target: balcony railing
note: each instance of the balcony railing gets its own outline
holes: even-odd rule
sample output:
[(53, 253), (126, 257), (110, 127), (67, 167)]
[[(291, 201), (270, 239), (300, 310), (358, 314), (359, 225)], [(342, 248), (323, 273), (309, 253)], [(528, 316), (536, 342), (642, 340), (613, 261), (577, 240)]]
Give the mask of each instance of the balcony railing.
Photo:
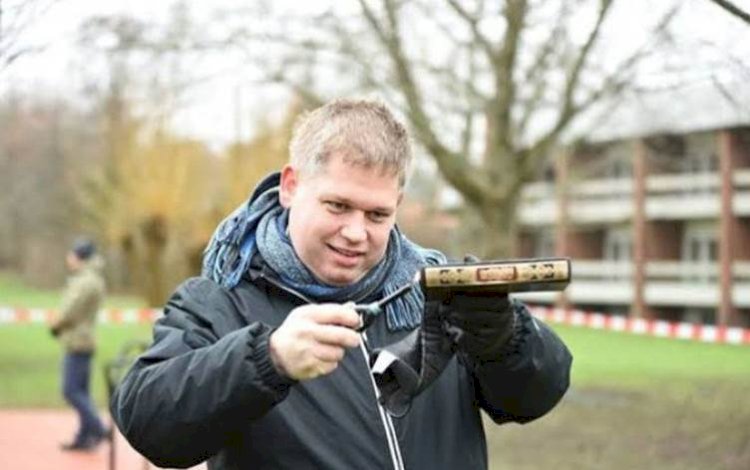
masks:
[[(717, 263), (704, 263), (673, 261), (651, 261), (646, 264), (646, 278), (644, 288), (644, 297), (647, 304), (658, 306), (702, 307), (713, 308), (718, 306), (720, 298), (719, 271)], [(634, 301), (633, 263), (626, 261), (606, 261), (572, 260), (572, 281), (565, 293), (571, 302), (581, 304), (622, 305), (630, 304)], [(736, 260), (733, 264), (733, 276), (732, 297), (735, 307), (750, 308), (750, 262)], [(548, 303), (558, 299), (555, 295), (527, 294), (524, 298), (533, 301)]]
[[(683, 220), (701, 218), (718, 218), (720, 209), (720, 178), (718, 172), (708, 173), (662, 174), (648, 176), (646, 181), (647, 195), (645, 208), (647, 218), (655, 220)], [(571, 185), (568, 191), (568, 208), (571, 224), (614, 223), (631, 220), (633, 210), (633, 179), (620, 179), (583, 180)], [(534, 226), (554, 224), (558, 220), (555, 183), (537, 182), (524, 186), (519, 214), (523, 224)], [(733, 171), (732, 182), (734, 187), (733, 210), (736, 215), (750, 215), (750, 168)]]
[(720, 185), (720, 180), (719, 173), (697, 173), (675, 174), (660, 174), (647, 177), (646, 185), (647, 191), (651, 194), (673, 193), (688, 194), (704, 192), (718, 192)]

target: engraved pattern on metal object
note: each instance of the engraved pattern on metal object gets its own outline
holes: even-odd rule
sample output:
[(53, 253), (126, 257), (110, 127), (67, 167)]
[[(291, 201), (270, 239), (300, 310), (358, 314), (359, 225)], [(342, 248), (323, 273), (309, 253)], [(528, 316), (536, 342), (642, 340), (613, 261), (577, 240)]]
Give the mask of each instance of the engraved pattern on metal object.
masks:
[(570, 280), (569, 260), (553, 260), (551, 261), (523, 261), (485, 264), (431, 267), (424, 269), (424, 286), (431, 287), (471, 286), (494, 285), (509, 285), (529, 283), (566, 283)]
[(496, 267), (479, 267), (476, 271), (476, 280), (480, 283), (485, 283), (497, 281), (512, 281), (517, 279), (518, 275), (515, 267), (501, 266)]

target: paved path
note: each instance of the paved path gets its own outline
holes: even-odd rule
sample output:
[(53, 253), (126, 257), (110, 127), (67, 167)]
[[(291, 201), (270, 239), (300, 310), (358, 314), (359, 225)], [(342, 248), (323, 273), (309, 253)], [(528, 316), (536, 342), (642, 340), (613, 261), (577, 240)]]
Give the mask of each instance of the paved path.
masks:
[[(0, 410), (0, 468), (18, 470), (109, 470), (109, 443), (104, 443), (92, 452), (64, 452), (59, 449), (60, 443), (70, 439), (77, 427), (77, 419), (73, 411), (65, 410)], [(116, 470), (149, 470), (156, 469), (132, 449), (119, 434), (116, 443)], [(194, 470), (204, 470), (206, 466), (199, 466)]]

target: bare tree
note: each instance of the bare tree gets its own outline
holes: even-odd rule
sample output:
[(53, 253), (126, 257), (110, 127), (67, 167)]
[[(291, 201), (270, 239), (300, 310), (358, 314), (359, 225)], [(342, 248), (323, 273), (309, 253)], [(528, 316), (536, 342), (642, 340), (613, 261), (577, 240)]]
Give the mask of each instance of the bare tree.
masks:
[[(202, 58), (212, 52), (213, 45), (202, 38), (184, 3), (179, 1), (172, 8), (167, 24), (161, 25), (133, 17), (120, 15), (92, 17), (79, 27), (80, 42), (86, 49), (89, 66), (99, 66), (105, 71), (106, 81), (101, 80), (101, 70), (97, 75), (98, 89), (93, 94), (100, 137), (105, 144), (100, 163), (80, 193), (81, 202), (92, 226), (118, 255), (122, 261), (124, 282), (130, 285), (151, 305), (161, 305), (180, 280), (199, 271), (202, 252), (216, 225), (226, 213), (222, 209), (233, 208), (248, 194), (248, 185), (268, 172), (270, 161), (277, 163), (291, 125), (289, 117), (282, 128), (269, 127), (252, 142), (235, 142), (224, 159), (218, 159), (200, 142), (176, 135), (169, 128), (170, 121), (192, 87), (208, 75), (199, 76)], [(224, 173), (222, 161), (228, 166)]]
[(739, 19), (750, 25), (750, 13), (742, 9), (732, 2), (727, 0), (710, 0), (712, 2)]
[[(485, 257), (513, 255), (517, 229), (516, 211), (522, 186), (535, 177), (541, 164), (576, 118), (600, 101), (623, 92), (631, 82), (640, 64), (661, 36), (657, 33), (611, 64), (600, 55), (604, 30), (613, 9), (614, 0), (508, 0), (504, 2), (357, 0), (358, 11), (348, 16), (329, 10), (314, 17), (296, 18), (288, 14), (265, 30), (262, 25), (236, 28), (230, 40), (244, 49), (268, 80), (284, 83), (315, 102), (332, 90), (324, 84), (336, 80), (336, 94), (372, 89), (399, 106), (412, 128), (416, 139), (436, 163), (442, 176), (482, 218)], [(676, 10), (671, 10), (653, 26), (655, 33), (663, 32)]]
[(80, 233), (79, 214), (73, 195), (76, 174), (86, 166), (90, 150), (96, 141), (89, 133), (87, 117), (71, 102), (37, 90), (32, 93), (10, 92), (0, 103), (0, 187), (4, 189), (0, 201), (0, 241), (0, 266), (6, 269), (13, 269), (36, 285), (59, 286), (64, 276), (64, 264), (60, 262), (74, 234)]
[(23, 35), (38, 17), (44, 14), (57, 0), (28, 0), (21, 2), (9, 2), (0, 0), (0, 71), (5, 69), (23, 55), (40, 50), (41, 46), (25, 43), (23, 39)]

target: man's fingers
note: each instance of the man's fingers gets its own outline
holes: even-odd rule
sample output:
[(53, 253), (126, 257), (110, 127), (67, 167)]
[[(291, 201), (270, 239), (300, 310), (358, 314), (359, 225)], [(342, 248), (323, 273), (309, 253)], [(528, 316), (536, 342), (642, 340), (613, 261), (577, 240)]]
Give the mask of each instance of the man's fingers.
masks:
[(317, 369), (315, 376), (327, 375), (334, 371), (338, 366), (339, 362), (320, 362)]
[(276, 331), (271, 334), (269, 341), (269, 348), (272, 360), (277, 370), (282, 374), (297, 380), (306, 380), (331, 373), (344, 357), (346, 349), (356, 347), (360, 344), (359, 334), (352, 328), (359, 325), (359, 316), (351, 305), (331, 304), (305, 305), (295, 308)]
[(313, 356), (320, 361), (337, 363), (343, 359), (345, 353), (345, 349), (341, 347), (321, 343), (321, 344), (316, 345), (312, 352)]
[(360, 322), (359, 316), (351, 306), (346, 306), (338, 304), (319, 304), (310, 309), (308, 314), (308, 318), (317, 323), (324, 324), (339, 325), (351, 328), (355, 328), (359, 326)]
[(358, 333), (350, 328), (334, 325), (317, 325), (311, 330), (312, 338), (316, 341), (330, 345), (349, 348), (357, 347), (359, 344), (360, 338)]

